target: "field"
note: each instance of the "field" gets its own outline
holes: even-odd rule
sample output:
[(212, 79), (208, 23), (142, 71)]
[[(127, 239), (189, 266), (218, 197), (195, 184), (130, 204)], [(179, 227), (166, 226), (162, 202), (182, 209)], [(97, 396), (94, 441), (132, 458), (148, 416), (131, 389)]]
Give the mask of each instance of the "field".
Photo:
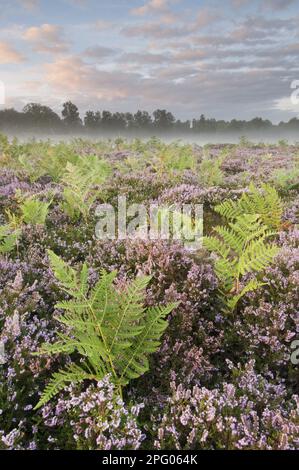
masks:
[[(78, 139), (69, 143), (31, 142), (24, 143), (0, 137), (0, 449), (299, 449), (299, 313), (299, 145), (289, 145), (283, 141), (276, 145), (254, 144), (244, 139), (237, 144), (199, 146), (177, 142), (166, 144), (158, 139), (126, 141), (122, 139), (94, 142)], [(179, 240), (132, 238), (99, 239), (96, 235), (96, 206), (104, 204), (117, 210), (119, 196), (126, 196), (127, 204), (203, 205), (203, 246), (192, 250)]]

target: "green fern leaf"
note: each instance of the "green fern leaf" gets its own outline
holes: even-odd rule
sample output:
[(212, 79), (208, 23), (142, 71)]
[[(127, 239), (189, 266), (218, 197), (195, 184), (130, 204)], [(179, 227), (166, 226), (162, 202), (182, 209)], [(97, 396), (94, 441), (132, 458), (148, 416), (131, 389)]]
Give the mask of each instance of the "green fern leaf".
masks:
[(86, 372), (80, 367), (73, 364), (70, 364), (65, 370), (61, 370), (53, 375), (45, 389), (38, 403), (33, 410), (36, 410), (44, 405), (49, 401), (57, 394), (64, 389), (67, 385), (72, 384), (81, 383), (86, 379), (90, 379), (91, 375)]

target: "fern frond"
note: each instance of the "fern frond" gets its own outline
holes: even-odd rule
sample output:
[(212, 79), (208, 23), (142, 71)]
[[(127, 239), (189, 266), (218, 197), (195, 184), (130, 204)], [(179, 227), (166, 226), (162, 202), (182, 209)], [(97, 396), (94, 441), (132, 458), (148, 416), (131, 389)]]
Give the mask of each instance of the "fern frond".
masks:
[(162, 308), (145, 309), (144, 304), (145, 290), (152, 277), (148, 276), (138, 277), (133, 281), (122, 291), (118, 291), (113, 284), (117, 273), (102, 271), (100, 278), (93, 289), (89, 289), (88, 282), (88, 267), (84, 264), (79, 272), (69, 266), (54, 253), (49, 251), (50, 264), (55, 275), (63, 289), (70, 295), (72, 299), (57, 303), (56, 307), (65, 311), (55, 319), (67, 328), (65, 333), (58, 333), (58, 339), (56, 343), (42, 345), (39, 354), (78, 353), (84, 361), (84, 368), (78, 368), (62, 371), (55, 375), (45, 391), (45, 396), (41, 399), (41, 404), (45, 403), (52, 395), (65, 387), (66, 383), (87, 378), (97, 380), (101, 380), (108, 372), (121, 393), (121, 386), (126, 384), (132, 377), (136, 378), (148, 369), (148, 360), (147, 356), (158, 348), (161, 336), (167, 326), (166, 317), (177, 304), (172, 304)]
[(243, 275), (250, 272), (259, 272), (263, 270), (270, 265), (274, 257), (278, 254), (279, 250), (278, 246), (272, 245), (265, 245), (264, 239), (258, 239), (251, 242), (248, 246), (244, 252), (240, 257), (238, 265), (240, 273)]
[(215, 207), (215, 212), (219, 213), (221, 216), (228, 220), (233, 220), (237, 218), (240, 214), (240, 210), (239, 205), (236, 201), (231, 200), (227, 200), (219, 204)]
[(84, 380), (94, 378), (80, 367), (74, 364), (70, 364), (65, 370), (61, 370), (53, 375), (45, 389), (38, 403), (33, 410), (36, 410), (44, 405), (49, 401), (57, 394), (65, 388), (69, 384), (74, 384), (83, 382)]
[(243, 193), (240, 199), (236, 201), (228, 200), (216, 206), (215, 211), (217, 212), (228, 220), (234, 220), (241, 215), (246, 214), (255, 214), (259, 216), (264, 225), (275, 229), (279, 227), (281, 223), (283, 208), (282, 202), (275, 188), (267, 184), (262, 185), (261, 189), (256, 188), (252, 182), (249, 187), (249, 193)]
[(66, 292), (76, 297), (80, 296), (80, 292), (76, 289), (78, 288), (77, 277), (76, 271), (72, 268), (51, 250), (47, 250), (47, 252), (50, 263), (51, 268), (56, 278), (60, 283)]
[[(228, 220), (228, 227), (219, 226), (214, 229), (220, 239), (213, 237), (205, 237), (204, 244), (210, 251), (214, 251), (219, 257), (215, 262), (215, 272), (221, 282), (226, 304), (232, 311), (242, 296), (257, 286), (263, 285), (253, 280), (239, 293), (240, 277), (250, 272), (260, 273), (271, 264), (279, 249), (275, 244), (268, 244), (267, 240), (276, 233), (273, 229), (280, 225), (282, 210), (282, 204), (276, 190), (268, 185), (263, 185), (261, 191), (251, 184), (249, 188), (249, 193), (244, 193), (238, 201), (226, 201), (215, 207), (216, 211)], [(236, 290), (237, 294), (233, 295)]]
[(21, 219), (24, 223), (28, 224), (37, 225), (44, 225), (48, 214), (49, 208), (52, 202), (45, 202), (38, 200), (33, 196), (28, 198), (23, 201), (20, 207), (21, 213)]
[(255, 279), (251, 279), (245, 287), (237, 294), (230, 298), (226, 298), (226, 303), (228, 307), (231, 311), (235, 309), (236, 306), (240, 299), (246, 295), (248, 293), (256, 290), (260, 287), (266, 284), (266, 283), (259, 282)]
[(119, 303), (116, 313), (110, 316), (106, 315), (111, 327), (111, 331), (107, 340), (109, 351), (115, 355), (127, 348), (131, 346), (131, 338), (139, 334), (141, 330), (141, 328), (138, 324), (143, 315), (145, 310), (143, 306), (144, 296), (144, 292), (151, 279), (151, 276), (141, 276), (136, 278), (120, 296)]
[(220, 258), (215, 261), (215, 272), (221, 283), (223, 287), (226, 292), (231, 290), (233, 286), (235, 277), (236, 277), (236, 271), (235, 266), (236, 262), (234, 259), (233, 261), (225, 258)]
[(215, 253), (224, 258), (227, 258), (230, 251), (230, 249), (218, 238), (210, 236), (206, 236), (204, 237), (203, 238), (203, 246), (208, 250)]
[(222, 239), (224, 243), (227, 248), (228, 253), (232, 250), (237, 253), (241, 253), (244, 242), (244, 235), (233, 231), (234, 227), (229, 228), (221, 226), (219, 226), (214, 229), (214, 230)]
[(76, 220), (82, 215), (84, 219), (87, 219), (91, 208), (96, 198), (96, 193), (93, 189), (96, 184), (102, 184), (111, 173), (111, 168), (108, 162), (101, 160), (95, 156), (80, 157), (75, 164), (68, 162), (65, 169), (65, 173), (62, 180), (65, 186), (63, 194), (64, 200), (62, 207), (64, 211), (68, 214), (71, 219)]
[(178, 305), (176, 302), (165, 307), (155, 307), (148, 310), (141, 334), (135, 340), (132, 345), (132, 349), (124, 351), (124, 353), (118, 358), (116, 358), (116, 365), (120, 373), (119, 383), (123, 385), (128, 383), (132, 379), (136, 378), (148, 371), (149, 368), (148, 355), (156, 351), (160, 344), (160, 340), (161, 336), (167, 327), (168, 323), (165, 319), (173, 309), (175, 309)]
[(13, 230), (11, 228), (9, 225), (4, 225), (0, 226), (0, 254), (5, 254), (10, 252), (14, 249), (20, 235), (21, 231), (17, 229)]

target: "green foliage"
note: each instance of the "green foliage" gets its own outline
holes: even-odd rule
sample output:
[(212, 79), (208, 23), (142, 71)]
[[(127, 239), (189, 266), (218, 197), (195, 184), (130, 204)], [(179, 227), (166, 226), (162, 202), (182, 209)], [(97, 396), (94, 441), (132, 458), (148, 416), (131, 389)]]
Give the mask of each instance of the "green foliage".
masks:
[(21, 231), (12, 229), (9, 225), (1, 225), (0, 228), (0, 254), (5, 254), (10, 252), (14, 249)]
[(293, 189), (299, 189), (298, 180), (299, 182), (299, 165), (297, 162), (297, 166), (296, 166), (291, 170), (280, 169), (273, 172), (272, 177), (273, 184), (279, 189), (287, 191)]
[(63, 194), (64, 200), (62, 204), (62, 208), (72, 220), (77, 221), (81, 216), (87, 221), (92, 206), (97, 196), (94, 186), (97, 185), (102, 184), (111, 173), (111, 168), (107, 162), (99, 159), (95, 156), (87, 156), (89, 157), (79, 158), (75, 166), (68, 162), (66, 166), (65, 173), (62, 179), (65, 186)]
[[(182, 172), (189, 169), (195, 169), (196, 164), (196, 160), (192, 152), (192, 145), (181, 145), (179, 141), (169, 145), (159, 143), (159, 145), (155, 142), (155, 149), (157, 153), (152, 160), (152, 164), (155, 169), (159, 174), (170, 173), (169, 174)], [(152, 139), (149, 143), (153, 143)]]
[(219, 158), (214, 158), (207, 156), (202, 159), (199, 169), (199, 180), (201, 184), (208, 187), (221, 185), (223, 183), (224, 175), (223, 170), (222, 172), (221, 167), (223, 160), (223, 156), (217, 157)]
[(0, 153), (8, 151), (9, 147), (10, 146), (9, 141), (7, 136), (1, 133), (0, 134)]
[(75, 164), (79, 157), (74, 152), (70, 146), (62, 143), (53, 146), (48, 142), (32, 142), (25, 147), (19, 154), (18, 159), (20, 167), (30, 179), (33, 182), (46, 175), (51, 177), (54, 181), (59, 182), (63, 173), (67, 163), (70, 162)]
[(80, 272), (75, 271), (50, 250), (48, 253), (52, 269), (63, 290), (70, 296), (70, 300), (57, 304), (57, 308), (63, 309), (66, 313), (56, 318), (59, 322), (67, 327), (67, 333), (61, 333), (57, 342), (53, 344), (44, 344), (38, 353), (47, 355), (63, 353), (70, 354), (76, 352), (81, 358), (77, 365), (74, 361), (64, 369), (54, 374), (44, 392), (36, 408), (42, 406), (69, 383), (79, 383), (85, 380), (100, 380), (109, 372), (121, 395), (122, 387), (134, 379), (144, 374), (149, 368), (148, 356), (158, 349), (161, 337), (168, 324), (166, 317), (178, 304), (173, 304), (163, 307), (144, 308), (144, 291), (151, 278), (147, 277), (137, 277), (123, 292), (117, 291), (113, 283), (117, 275), (116, 271), (109, 273), (102, 271), (100, 279), (92, 290), (88, 285), (88, 266), (84, 264)]
[(239, 142), (240, 147), (249, 147), (253, 146), (253, 144), (247, 137), (243, 135), (243, 136), (240, 137)]
[(279, 147), (287, 147), (288, 145), (288, 141), (285, 139), (280, 139), (277, 144)]
[(38, 225), (45, 225), (46, 220), (51, 202), (44, 202), (37, 199), (33, 196), (27, 198), (22, 202), (20, 206), (21, 214), (21, 219), (25, 224)]
[[(219, 226), (214, 229), (216, 236), (204, 237), (204, 246), (210, 251), (216, 253), (215, 271), (220, 281), (222, 290), (222, 298), (227, 308), (232, 312), (236, 307), (238, 302), (245, 294), (258, 288), (264, 284), (252, 279), (246, 283), (244, 276), (249, 273), (260, 273), (271, 264), (279, 249), (275, 244), (268, 242), (269, 237), (275, 234), (270, 227), (277, 226), (280, 221), (279, 216), (280, 212), (278, 206), (274, 206), (274, 202), (279, 203), (274, 192), (268, 186), (264, 188), (267, 192), (264, 198), (265, 204), (262, 203), (262, 195), (254, 190), (251, 198), (247, 195), (238, 201), (226, 201), (216, 207), (216, 211), (228, 220), (228, 226)], [(253, 213), (254, 208), (260, 208), (260, 213)], [(264, 211), (266, 207), (273, 212), (268, 213)]]
[(255, 187), (252, 182), (249, 187), (249, 193), (244, 193), (240, 199), (236, 201), (230, 200), (225, 201), (219, 205), (214, 210), (227, 219), (232, 220), (243, 214), (258, 214), (262, 222), (267, 226), (274, 229), (278, 229), (280, 227), (281, 223), (283, 208), (282, 202), (275, 188), (267, 184), (262, 185), (261, 190)]

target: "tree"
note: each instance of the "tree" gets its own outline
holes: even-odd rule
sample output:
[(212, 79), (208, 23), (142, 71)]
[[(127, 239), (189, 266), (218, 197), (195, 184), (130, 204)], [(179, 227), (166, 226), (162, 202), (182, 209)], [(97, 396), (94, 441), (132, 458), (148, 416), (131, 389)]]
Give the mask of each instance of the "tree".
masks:
[(175, 120), (175, 118), (171, 112), (167, 112), (167, 110), (162, 110), (158, 109), (153, 113), (154, 119), (154, 127), (158, 128), (162, 130), (168, 130), (173, 127)]
[(117, 131), (124, 130), (126, 127), (126, 118), (124, 114), (119, 112), (117, 112), (112, 115), (111, 124), (112, 131), (113, 130), (119, 130)]
[(59, 116), (50, 108), (37, 103), (29, 103), (24, 107), (23, 111), (26, 124), (30, 128), (37, 130), (37, 129), (51, 131), (57, 131), (61, 125), (61, 121)]
[(85, 127), (89, 130), (94, 130), (99, 129), (101, 122), (101, 114), (99, 111), (95, 112), (91, 111), (87, 111), (84, 118), (84, 123)]
[(150, 115), (147, 111), (141, 111), (139, 110), (135, 113), (134, 118), (134, 127), (138, 128), (139, 129), (150, 129), (152, 126), (152, 119)]
[(101, 127), (105, 130), (109, 130), (111, 127), (112, 118), (112, 114), (110, 111), (104, 110), (102, 113)]
[(66, 125), (68, 128), (72, 128), (75, 129), (81, 126), (82, 122), (79, 114), (78, 107), (70, 101), (63, 103), (63, 108), (62, 113), (63, 121)]

